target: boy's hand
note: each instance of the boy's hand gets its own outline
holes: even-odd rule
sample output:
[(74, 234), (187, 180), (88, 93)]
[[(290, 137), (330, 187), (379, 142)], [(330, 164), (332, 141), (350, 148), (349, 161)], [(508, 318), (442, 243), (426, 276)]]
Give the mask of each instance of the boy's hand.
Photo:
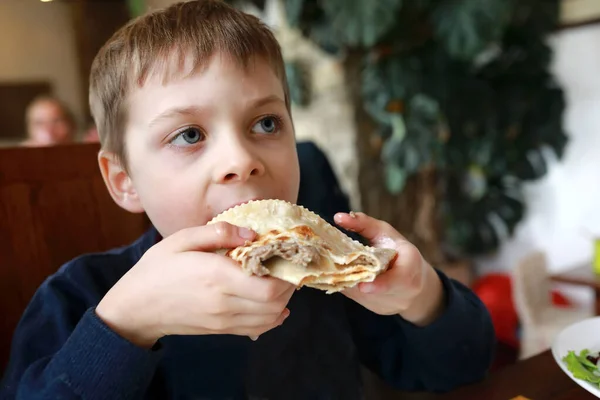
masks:
[(375, 313), (382, 315), (391, 315), (398, 314), (412, 323), (423, 326), (428, 324), (442, 313), (444, 306), (444, 298), (443, 287), (437, 273), (422, 257), (418, 249), (387, 223), (368, 216), (363, 213), (337, 213), (334, 221), (343, 228), (358, 233), (377, 247), (394, 249), (399, 253), (387, 271), (381, 274), (372, 283), (361, 283), (355, 287), (342, 292), (347, 296)]
[(236, 247), (254, 238), (255, 233), (226, 223), (219, 223), (182, 230), (166, 238), (147, 251), (135, 266), (109, 291), (96, 308), (97, 315), (115, 331), (135, 344), (149, 348), (161, 337), (172, 334), (186, 335), (231, 334), (256, 337), (282, 324), (290, 313), (286, 306), (295, 290), (293, 285), (277, 279), (266, 277), (247, 276), (236, 262), (225, 256), (207, 252), (213, 250)]

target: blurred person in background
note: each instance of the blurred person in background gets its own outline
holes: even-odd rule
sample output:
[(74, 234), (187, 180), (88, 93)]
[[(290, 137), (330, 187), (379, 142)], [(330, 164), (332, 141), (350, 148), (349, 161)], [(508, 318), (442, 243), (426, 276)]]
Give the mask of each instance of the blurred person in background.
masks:
[(72, 113), (60, 99), (48, 95), (44, 95), (33, 100), (28, 107), (26, 112), (27, 139), (22, 145), (32, 147), (57, 145), (70, 143), (74, 141), (76, 130), (76, 124)]

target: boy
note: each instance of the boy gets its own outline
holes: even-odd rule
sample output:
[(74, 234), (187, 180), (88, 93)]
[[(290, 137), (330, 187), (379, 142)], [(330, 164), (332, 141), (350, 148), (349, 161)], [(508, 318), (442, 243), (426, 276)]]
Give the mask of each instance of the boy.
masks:
[[(6, 398), (119, 399), (360, 399), (362, 395), (358, 363), (363, 363), (392, 385), (402, 389), (444, 391), (482, 378), (489, 366), (494, 342), (493, 328), (484, 307), (470, 291), (432, 268), (414, 247), (389, 225), (360, 213), (348, 215), (348, 202), (340, 193), (328, 163), (314, 146), (298, 145), (298, 152), (313, 165), (300, 173), (281, 52), (272, 34), (256, 19), (215, 0), (202, 0), (178, 4), (130, 23), (114, 35), (96, 57), (91, 73), (90, 103), (102, 142), (99, 164), (107, 186), (116, 203), (132, 212), (146, 212), (155, 227), (129, 247), (82, 257), (67, 264), (39, 288), (15, 333), (10, 364), (2, 388)], [(254, 199), (276, 198), (299, 203), (332, 220), (343, 228), (357, 233), (377, 246), (395, 247), (399, 254), (391, 269), (373, 282), (331, 296), (306, 287), (299, 291), (278, 279), (246, 276), (235, 262), (212, 251), (221, 248), (232, 248), (252, 239), (256, 233), (227, 224), (205, 225), (211, 218), (230, 207)]]

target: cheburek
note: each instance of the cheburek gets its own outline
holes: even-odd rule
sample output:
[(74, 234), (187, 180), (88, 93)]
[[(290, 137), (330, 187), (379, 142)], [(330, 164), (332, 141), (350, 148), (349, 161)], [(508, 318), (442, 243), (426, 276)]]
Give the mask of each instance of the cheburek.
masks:
[(260, 276), (269, 275), (294, 284), (299, 288), (305, 286), (323, 290), (330, 294), (356, 285), (361, 282), (370, 282), (387, 269), (397, 252), (393, 250), (366, 246), (352, 239), (317, 215), (303, 207), (279, 200), (256, 200), (230, 209), (213, 218), (208, 224), (224, 221), (234, 225), (251, 229), (258, 233), (255, 240), (237, 248), (225, 251), (226, 255), (240, 263), (244, 271)]

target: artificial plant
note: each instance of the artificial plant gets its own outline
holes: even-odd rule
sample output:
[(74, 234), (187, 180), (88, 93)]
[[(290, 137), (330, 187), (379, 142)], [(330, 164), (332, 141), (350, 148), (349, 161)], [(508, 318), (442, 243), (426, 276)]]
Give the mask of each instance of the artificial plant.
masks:
[(384, 142), (381, 153), (387, 189), (397, 194), (404, 189), (407, 178), (426, 167), (435, 167), (439, 188), (438, 216), (442, 223), (442, 239), (453, 251), (467, 255), (485, 253), (496, 249), (504, 235), (511, 235), (524, 214), (522, 183), (542, 177), (547, 171), (549, 155), (562, 156), (567, 140), (562, 127), (563, 93), (553, 80), (549, 70), (552, 53), (546, 42), (548, 36), (557, 26), (559, 7), (558, 0), (335, 0), (285, 0), (288, 21), (330, 53), (343, 57), (350, 51), (362, 53), (362, 104), (377, 123)]
[[(563, 93), (552, 78), (549, 69), (552, 53), (545, 40), (557, 25), (559, 9), (558, 0), (283, 0), (289, 22), (326, 51), (342, 59), (349, 54), (361, 55), (361, 104), (375, 122), (383, 144), (380, 152), (387, 190), (401, 194), (408, 179), (426, 168), (435, 169), (437, 205), (436, 216), (440, 223), (440, 241), (454, 253), (467, 256), (489, 252), (497, 248), (504, 236), (512, 234), (525, 212), (521, 184), (541, 177), (547, 172), (549, 156), (561, 157), (568, 141), (561, 124), (564, 105)], [(301, 82), (294, 78), (290, 83), (294, 94), (300, 92)]]

